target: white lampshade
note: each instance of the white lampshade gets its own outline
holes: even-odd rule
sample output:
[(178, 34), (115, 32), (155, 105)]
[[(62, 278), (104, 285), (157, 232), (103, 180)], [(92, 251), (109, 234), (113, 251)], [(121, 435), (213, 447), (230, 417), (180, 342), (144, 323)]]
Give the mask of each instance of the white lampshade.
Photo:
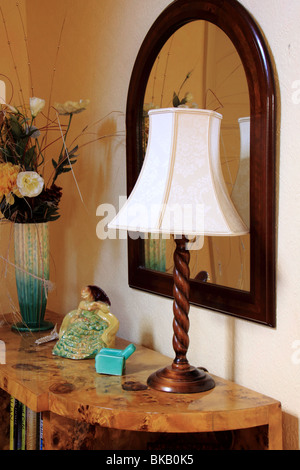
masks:
[(162, 233), (186, 235), (217, 235), (221, 236), (236, 235), (241, 235), (248, 232), (248, 228), (241, 219), (232, 202), (224, 182), (219, 155), (220, 127), (222, 116), (214, 111), (185, 108), (167, 108), (149, 111), (149, 139), (144, 163), (138, 179), (134, 188), (127, 201), (108, 227), (133, 231), (152, 233)]
[(240, 160), (238, 173), (231, 196), (231, 198), (238, 212), (248, 228), (250, 225), (250, 201), (249, 197), (250, 185), (250, 117), (239, 118), (240, 138)]

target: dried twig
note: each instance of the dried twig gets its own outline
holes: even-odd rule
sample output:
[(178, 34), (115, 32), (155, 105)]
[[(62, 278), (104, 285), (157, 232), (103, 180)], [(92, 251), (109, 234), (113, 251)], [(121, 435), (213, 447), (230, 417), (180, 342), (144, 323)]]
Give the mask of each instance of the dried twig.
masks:
[(24, 109), (25, 107), (25, 103), (22, 86), (21, 83), (17, 67), (12, 49), (11, 44), (10, 38), (9, 37), (5, 19), (2, 8), (0, 5), (0, 12), (1, 14), (4, 27), (8, 45), (12, 60), (12, 61), (15, 71), (19, 87), (19, 89)]
[[(61, 41), (67, 15), (66, 14), (63, 20), (60, 32), (56, 53), (53, 69), (52, 73), (52, 77), (50, 87), (49, 99), (48, 104), (49, 102), (47, 117), (47, 123), (50, 119), (50, 113), (52, 96), (54, 81), (56, 70), (56, 66), (59, 53), (61, 45)], [(42, 143), (44, 148), (47, 148), (47, 139), (48, 133), (46, 130)]]
[(174, 33), (173, 36), (171, 38), (168, 52), (167, 57), (165, 68), (164, 76), (163, 79), (163, 83), (162, 87), (161, 96), (160, 107), (162, 107), (163, 96), (164, 92), (165, 83), (167, 72), (167, 70), (169, 58), (171, 54), (171, 50), (173, 42), (175, 35)]
[(22, 29), (24, 35), (24, 39), (27, 56), (28, 63), (28, 67), (30, 80), (31, 92), (31, 96), (34, 96), (33, 82), (32, 75), (31, 67), (31, 63), (29, 55), (29, 51), (27, 38), (26, 31), (24, 25), (23, 18), (19, 7), (19, 3), (17, 1), (16, 6), (18, 10), (21, 23)]

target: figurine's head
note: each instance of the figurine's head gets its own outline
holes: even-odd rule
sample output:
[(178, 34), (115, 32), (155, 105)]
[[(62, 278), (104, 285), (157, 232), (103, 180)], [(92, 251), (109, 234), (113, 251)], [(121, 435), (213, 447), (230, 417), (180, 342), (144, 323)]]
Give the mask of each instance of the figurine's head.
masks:
[(90, 285), (85, 287), (81, 290), (81, 295), (84, 300), (89, 301), (98, 301), (111, 305), (109, 298), (103, 290), (97, 286)]

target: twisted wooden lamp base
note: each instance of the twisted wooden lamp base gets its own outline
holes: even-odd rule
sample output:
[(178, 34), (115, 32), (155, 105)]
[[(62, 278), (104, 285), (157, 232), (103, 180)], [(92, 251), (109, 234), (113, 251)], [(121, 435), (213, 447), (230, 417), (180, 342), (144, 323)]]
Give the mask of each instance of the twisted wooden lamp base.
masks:
[(214, 380), (208, 374), (201, 370), (190, 365), (186, 357), (189, 344), (188, 329), (189, 331), (189, 321), (188, 317), (189, 311), (189, 263), (190, 255), (186, 247), (187, 240), (185, 236), (180, 239), (175, 238), (176, 244), (176, 249), (174, 255), (174, 282), (173, 293), (174, 297), (173, 310), (174, 314), (173, 327), (173, 348), (176, 355), (172, 365), (158, 370), (149, 377), (147, 382), (150, 387), (157, 390), (174, 393), (192, 393), (203, 392), (212, 389), (215, 385)]

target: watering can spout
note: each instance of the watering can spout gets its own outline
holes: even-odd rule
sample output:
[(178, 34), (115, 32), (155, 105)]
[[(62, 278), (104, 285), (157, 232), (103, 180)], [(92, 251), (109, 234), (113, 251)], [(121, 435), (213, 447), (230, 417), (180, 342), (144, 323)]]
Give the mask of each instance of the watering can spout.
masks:
[(134, 352), (136, 349), (135, 345), (133, 344), (129, 344), (122, 352), (122, 356), (125, 357), (125, 360), (129, 358)]
[(108, 348), (104, 348), (96, 355), (95, 360), (96, 371), (99, 373), (113, 375), (121, 375), (124, 373), (126, 360), (132, 355), (136, 348), (134, 344), (130, 344), (123, 350), (114, 349)]

